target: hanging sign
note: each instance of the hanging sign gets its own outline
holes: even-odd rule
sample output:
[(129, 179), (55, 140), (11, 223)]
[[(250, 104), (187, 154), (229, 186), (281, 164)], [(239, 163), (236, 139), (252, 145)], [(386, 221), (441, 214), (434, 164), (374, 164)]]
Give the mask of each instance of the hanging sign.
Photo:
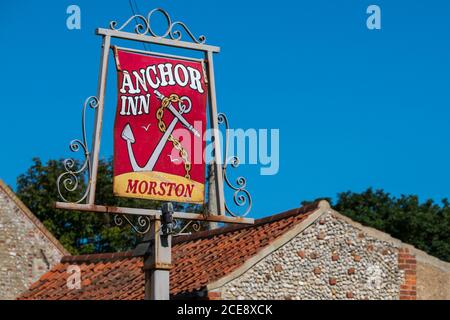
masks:
[(204, 203), (205, 167), (203, 158), (204, 144), (203, 136), (206, 125), (206, 112), (207, 90), (203, 61), (177, 58), (134, 52), (124, 49), (114, 48), (118, 75), (118, 97), (114, 131), (114, 170), (113, 187), (115, 196), (193, 203)]

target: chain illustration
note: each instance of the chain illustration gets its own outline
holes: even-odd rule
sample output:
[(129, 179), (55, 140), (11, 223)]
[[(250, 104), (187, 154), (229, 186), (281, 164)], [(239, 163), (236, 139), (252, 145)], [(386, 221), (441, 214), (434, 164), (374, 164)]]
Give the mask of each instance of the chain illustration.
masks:
[[(182, 114), (184, 106), (179, 96), (175, 94), (172, 94), (168, 97), (163, 97), (160, 108), (157, 111), (156, 115), (158, 122), (158, 127), (161, 132), (165, 133), (168, 128), (163, 120), (164, 110), (172, 103), (180, 103), (181, 109), (180, 111)], [(170, 133), (168, 140), (172, 143), (174, 148), (178, 151), (180, 156), (183, 160), (186, 173), (184, 178), (190, 179), (190, 173), (192, 166), (188, 158), (187, 152), (178, 139), (177, 139)]]

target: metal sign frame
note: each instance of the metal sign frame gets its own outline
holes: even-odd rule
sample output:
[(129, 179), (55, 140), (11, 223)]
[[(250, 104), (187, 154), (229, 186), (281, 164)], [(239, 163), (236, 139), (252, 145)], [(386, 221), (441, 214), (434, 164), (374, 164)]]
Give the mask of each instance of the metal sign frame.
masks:
[[(196, 38), (183, 22), (178, 21), (173, 22), (167, 12), (159, 7), (149, 12), (148, 16), (136, 15), (129, 18), (124, 24), (117, 28), (117, 21), (110, 22), (110, 29), (98, 28), (95, 33), (102, 37), (102, 48), (97, 97), (91, 97), (86, 100), (83, 111), (83, 140), (73, 140), (70, 145), (71, 150), (75, 152), (82, 148), (85, 155), (85, 160), (80, 170), (74, 171), (75, 161), (71, 159), (64, 161), (66, 171), (58, 179), (58, 190), (64, 202), (56, 202), (55, 207), (61, 209), (104, 213), (125, 214), (143, 216), (159, 220), (161, 216), (161, 210), (101, 206), (95, 204), (95, 197), (100, 149), (108, 67), (112, 39), (119, 39), (166, 46), (203, 52), (205, 62), (207, 66), (209, 112), (214, 154), (214, 167), (217, 210), (217, 215), (209, 215), (179, 212), (174, 213), (174, 218), (192, 220), (244, 224), (253, 224), (255, 219), (245, 218), (251, 207), (251, 198), (246, 188), (246, 178), (240, 177), (236, 180), (237, 186), (233, 185), (226, 176), (226, 169), (228, 161), (228, 134), (225, 144), (225, 158), (222, 158), (222, 151), (219, 136), (219, 124), (225, 124), (228, 130), (228, 122), (224, 114), (218, 114), (215, 84), (213, 55), (220, 52), (220, 47), (205, 44), (206, 38), (202, 36)], [(78, 186), (78, 175), (86, 169), (89, 177), (87, 189), (83, 197), (76, 203), (68, 201), (63, 197), (60, 188), (61, 182), (67, 191), (75, 191)], [(86, 136), (85, 115), (88, 105), (95, 110), (95, 114), (92, 151), (89, 151)], [(232, 212), (225, 203), (224, 188), (224, 182), (234, 190), (234, 203), (240, 207), (247, 205), (247, 209), (244, 214), (240, 216)], [(151, 18), (156, 12), (161, 14), (167, 19), (167, 28), (163, 35), (158, 35), (151, 29)], [(122, 31), (133, 22), (135, 23), (135, 33)], [(239, 159), (231, 157), (231, 165), (236, 168), (239, 164)], [(182, 41), (182, 31), (188, 35), (192, 42)], [(227, 212), (232, 216), (226, 216)]]

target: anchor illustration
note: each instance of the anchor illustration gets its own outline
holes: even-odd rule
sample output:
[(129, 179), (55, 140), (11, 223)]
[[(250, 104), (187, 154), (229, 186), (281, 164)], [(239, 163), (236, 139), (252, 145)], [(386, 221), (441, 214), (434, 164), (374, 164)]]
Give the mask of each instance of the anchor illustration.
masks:
[[(156, 163), (160, 156), (162, 151), (168, 140), (172, 141), (180, 152), (186, 154), (186, 152), (178, 141), (172, 135), (173, 132), (177, 123), (180, 122), (197, 137), (201, 137), (200, 133), (183, 117), (183, 114), (188, 114), (192, 108), (191, 100), (185, 96), (177, 98), (179, 96), (172, 94), (168, 99), (158, 91), (156, 89), (154, 92), (158, 99), (162, 101), (162, 105), (157, 113), (157, 117), (160, 122), (159, 127), (160, 131), (164, 133), (154, 151), (150, 157), (146, 165), (142, 167), (138, 165), (132, 147), (135, 142), (135, 138), (133, 132), (129, 123), (126, 124), (122, 132), (121, 137), (127, 142), (127, 146), (130, 162), (134, 172), (147, 172), (152, 171)], [(162, 114), (166, 107), (175, 117), (167, 128), (162, 120)], [(178, 103), (178, 110), (176, 110), (172, 103), (175, 99)], [(187, 169), (186, 177), (189, 177), (189, 173)], [(184, 159), (187, 167), (187, 159)], [(190, 163), (188, 167), (190, 171)]]

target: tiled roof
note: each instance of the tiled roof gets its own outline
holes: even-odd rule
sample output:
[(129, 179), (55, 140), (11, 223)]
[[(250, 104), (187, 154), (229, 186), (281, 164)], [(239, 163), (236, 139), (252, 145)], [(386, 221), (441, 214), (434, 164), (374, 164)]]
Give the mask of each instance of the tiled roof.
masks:
[[(204, 289), (208, 284), (218, 280), (234, 271), (276, 239), (302, 221), (317, 209), (318, 204), (308, 206), (254, 221), (256, 225), (248, 226), (230, 226), (210, 231), (204, 231), (188, 236), (177, 237), (173, 241), (172, 253), (173, 267), (170, 272), (170, 291), (173, 296), (195, 292)], [(121, 300), (144, 299), (144, 284), (143, 261), (142, 257), (133, 257), (131, 252), (126, 253), (100, 254), (64, 257), (60, 263), (44, 275), (23, 294), (19, 299), (110, 299)], [(81, 273), (81, 290), (70, 290), (67, 285), (68, 269), (71, 265), (79, 266)]]

